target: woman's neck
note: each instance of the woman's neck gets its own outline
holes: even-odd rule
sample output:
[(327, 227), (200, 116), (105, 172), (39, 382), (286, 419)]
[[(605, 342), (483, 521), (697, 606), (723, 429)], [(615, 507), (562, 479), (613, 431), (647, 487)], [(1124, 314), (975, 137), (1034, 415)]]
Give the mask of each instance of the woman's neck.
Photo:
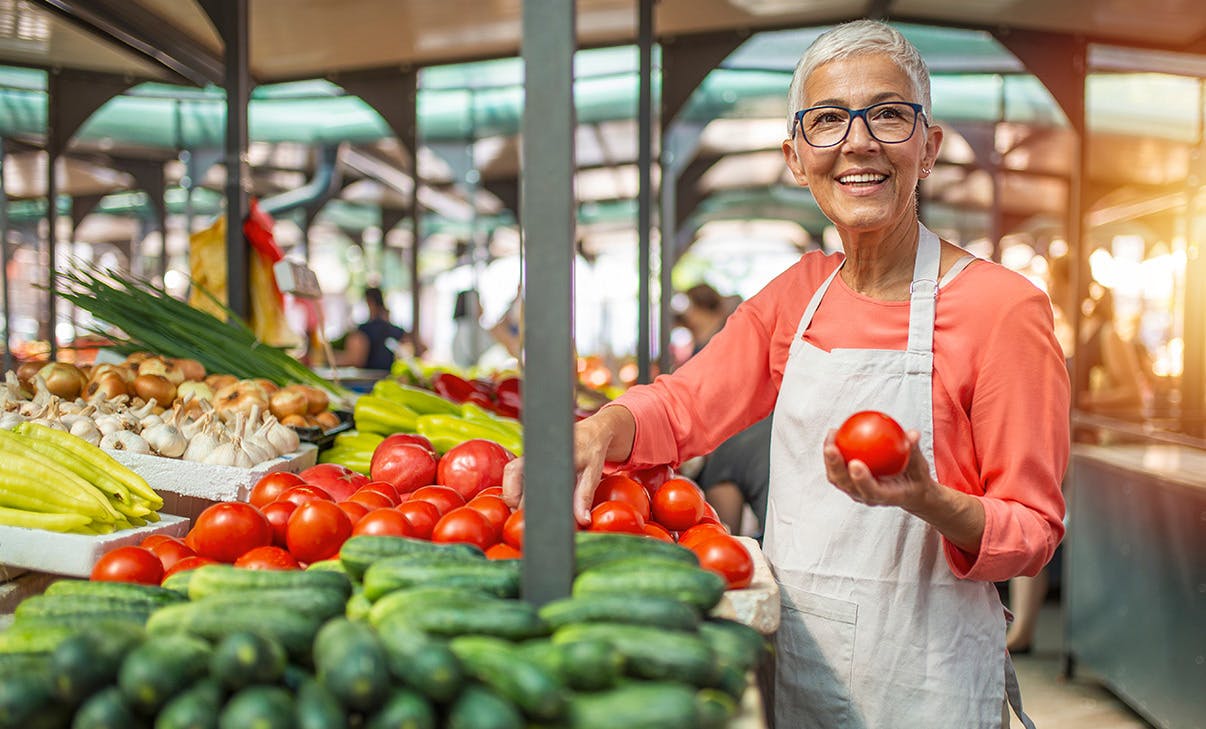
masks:
[(908, 300), (919, 236), (918, 224), (913, 219), (910, 225), (899, 225), (888, 231), (848, 232), (842, 235), (845, 259), (841, 274), (843, 281), (855, 292), (871, 298), (890, 300)]

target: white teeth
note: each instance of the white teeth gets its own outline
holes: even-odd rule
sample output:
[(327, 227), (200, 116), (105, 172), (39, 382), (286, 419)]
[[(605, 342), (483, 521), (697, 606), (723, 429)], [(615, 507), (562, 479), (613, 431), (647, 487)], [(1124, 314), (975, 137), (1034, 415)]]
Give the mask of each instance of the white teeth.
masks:
[(838, 178), (838, 181), (843, 184), (860, 183), (871, 183), (880, 182), (886, 179), (886, 175), (867, 173), (863, 174), (846, 175)]

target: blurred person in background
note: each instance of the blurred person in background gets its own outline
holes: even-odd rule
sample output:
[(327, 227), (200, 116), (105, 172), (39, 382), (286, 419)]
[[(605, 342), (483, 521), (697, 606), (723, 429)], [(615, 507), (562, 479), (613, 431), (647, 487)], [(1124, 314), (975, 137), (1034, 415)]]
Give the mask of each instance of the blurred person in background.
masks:
[[(993, 729), (1009, 723), (1009, 706), (1032, 729), (1005, 646), (1006, 616), (994, 583), (1040, 570), (1064, 535), (1061, 483), (1069, 456), (1068, 380), (1046, 295), (1022, 276), (939, 238), (918, 221), (917, 183), (932, 172), (945, 132), (933, 121), (929, 74), (920, 53), (899, 31), (881, 21), (863, 20), (838, 25), (817, 38), (797, 65), (790, 88), (782, 153), (794, 181), (808, 191), (842, 238), (842, 253), (810, 252), (741, 305), (702, 351), (673, 373), (636, 387), (574, 426), (574, 517), (586, 525), (604, 465), (630, 470), (677, 463), (705, 452), (773, 412), (765, 551), (780, 589), (781, 619), (775, 638), (774, 715), (778, 728), (877, 729), (960, 726)], [(836, 445), (836, 428), (862, 409), (887, 412), (906, 427), (907, 462), (902, 473), (876, 476), (861, 458), (845, 459)], [(523, 494), (523, 459), (515, 459), (504, 469), (504, 498), (514, 506)]]
[(400, 345), (410, 345), (410, 335), (406, 330), (392, 323), (389, 318), (389, 311), (386, 307), (381, 289), (376, 287), (370, 287), (365, 290), (364, 298), (369, 313), (366, 321), (347, 334), (342, 352), (336, 355), (338, 365), (373, 370), (389, 370), (397, 356)]
[(469, 367), (477, 364), (483, 353), (492, 342), (491, 335), (479, 324), (482, 311), (477, 291), (471, 289), (459, 291), (456, 296), (453, 315), (454, 331), (452, 346), (452, 359), (458, 366)]

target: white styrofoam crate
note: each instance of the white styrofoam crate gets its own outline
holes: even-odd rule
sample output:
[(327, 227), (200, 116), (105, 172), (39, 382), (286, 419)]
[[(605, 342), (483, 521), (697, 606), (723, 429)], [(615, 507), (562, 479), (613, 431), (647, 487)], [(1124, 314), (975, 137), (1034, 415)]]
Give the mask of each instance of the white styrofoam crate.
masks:
[(0, 565), (76, 577), (88, 577), (96, 561), (105, 553), (117, 547), (137, 544), (147, 537), (153, 535), (182, 536), (187, 532), (189, 520), (183, 517), (161, 513), (159, 522), (103, 535), (83, 535), (7, 526), (0, 526)]
[(259, 479), (268, 473), (282, 471), (297, 473), (315, 464), (317, 460), (317, 446), (303, 442), (297, 451), (266, 461), (249, 468), (204, 464), (152, 455), (131, 453), (126, 451), (106, 451), (111, 456), (144, 478), (153, 489), (166, 499), (169, 494), (209, 501), (247, 501), (251, 490)]
[(737, 540), (743, 544), (753, 559), (755, 569), (751, 583), (747, 588), (727, 590), (719, 603), (711, 612), (711, 616), (728, 618), (746, 624), (766, 636), (772, 635), (778, 629), (780, 618), (780, 591), (771, 568), (757, 541), (749, 537), (737, 536)]

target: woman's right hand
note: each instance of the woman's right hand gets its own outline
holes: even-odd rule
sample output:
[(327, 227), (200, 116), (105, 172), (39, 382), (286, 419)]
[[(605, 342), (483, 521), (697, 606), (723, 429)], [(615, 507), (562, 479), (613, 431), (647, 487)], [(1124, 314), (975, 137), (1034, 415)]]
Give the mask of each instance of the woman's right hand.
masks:
[[(629, 410), (621, 406), (604, 407), (597, 413), (576, 423), (574, 429), (574, 465), (576, 476), (573, 501), (573, 515), (579, 524), (588, 526), (594, 494), (601, 478), (605, 461), (625, 461), (631, 452), (635, 431), (635, 422)], [(517, 458), (506, 465), (503, 480), (503, 498), (510, 507), (516, 508), (522, 504), (524, 488), (523, 477), (523, 458)]]

